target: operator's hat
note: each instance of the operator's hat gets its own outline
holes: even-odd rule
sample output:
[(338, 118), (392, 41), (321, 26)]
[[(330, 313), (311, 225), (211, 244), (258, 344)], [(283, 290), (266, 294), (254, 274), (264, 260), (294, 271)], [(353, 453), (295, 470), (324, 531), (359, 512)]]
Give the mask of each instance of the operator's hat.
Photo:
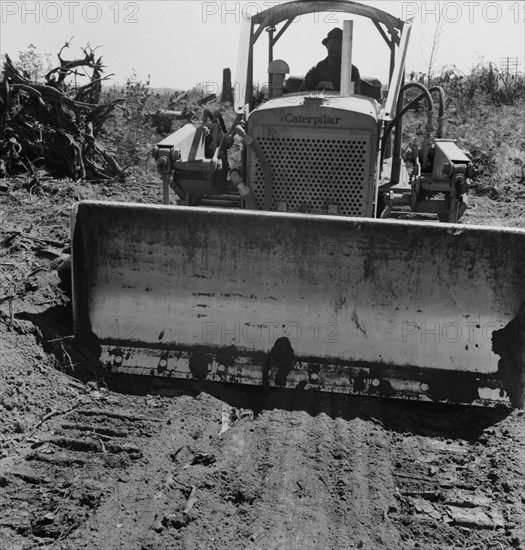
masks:
[(342, 40), (343, 34), (343, 33), (342, 29), (338, 28), (334, 28), (329, 32), (327, 36), (322, 42), (322, 44), (326, 46), (326, 44), (328, 40), (333, 39)]

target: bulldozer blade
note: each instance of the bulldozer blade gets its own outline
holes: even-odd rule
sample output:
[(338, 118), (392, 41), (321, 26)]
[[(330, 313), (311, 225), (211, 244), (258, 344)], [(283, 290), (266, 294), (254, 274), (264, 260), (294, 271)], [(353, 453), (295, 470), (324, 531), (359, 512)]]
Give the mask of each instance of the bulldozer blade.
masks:
[(110, 371), (121, 373), (317, 390), (465, 404), (523, 406), (525, 361), (525, 230), (516, 229), (269, 212), (86, 201), (75, 205), (72, 220), (73, 305), (76, 340), (91, 350)]

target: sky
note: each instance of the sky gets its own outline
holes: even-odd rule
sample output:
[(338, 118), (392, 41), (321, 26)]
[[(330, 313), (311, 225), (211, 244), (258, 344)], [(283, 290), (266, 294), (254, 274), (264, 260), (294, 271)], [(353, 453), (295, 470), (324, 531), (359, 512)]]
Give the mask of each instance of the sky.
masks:
[[(275, 1), (97, 0), (41, 1), (0, 0), (0, 54), (8, 53), (13, 60), (32, 43), (40, 53), (55, 55), (67, 40), (72, 39), (70, 48), (62, 55), (68, 59), (82, 57), (81, 45), (99, 46), (97, 53), (103, 56), (107, 73), (115, 73), (111, 81), (122, 84), (134, 73), (143, 81), (150, 77), (150, 85), (157, 88), (189, 89), (199, 83), (207, 83), (210, 92), (219, 91), (223, 68), (229, 67), (235, 72), (241, 23), (246, 16), (268, 8), (282, 2)], [(435, 70), (454, 65), (465, 73), (481, 61), (504, 65), (507, 57), (512, 67), (517, 57), (518, 70), (523, 72), (525, 53), (525, 1), (403, 1), (362, 1), (404, 19), (415, 18), (406, 67), (408, 71), (428, 71), (432, 39), (437, 34), (437, 50), (433, 66)], [(344, 15), (335, 13), (305, 15), (293, 23), (276, 46), (275, 57), (286, 60), (293, 75), (304, 75), (308, 69), (326, 56), (326, 49), (320, 42), (332, 28), (343, 25)], [(383, 40), (370, 21), (354, 15), (354, 43), (353, 62), (364, 76), (375, 76), (385, 81), (388, 64), (388, 50)], [(266, 38), (264, 34), (259, 41), (255, 79), (264, 82), (266, 78)]]

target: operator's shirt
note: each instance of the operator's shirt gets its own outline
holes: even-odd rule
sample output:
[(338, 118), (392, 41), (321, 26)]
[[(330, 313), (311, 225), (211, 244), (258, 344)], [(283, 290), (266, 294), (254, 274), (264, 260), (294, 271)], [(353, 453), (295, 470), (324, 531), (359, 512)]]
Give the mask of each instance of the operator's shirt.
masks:
[[(311, 69), (307, 73), (299, 91), (317, 90), (320, 83), (324, 81), (332, 81), (335, 90), (340, 90), (341, 81), (340, 83), (341, 59), (327, 57)], [(360, 94), (360, 75), (358, 69), (352, 64), (352, 80), (355, 84), (354, 93)]]

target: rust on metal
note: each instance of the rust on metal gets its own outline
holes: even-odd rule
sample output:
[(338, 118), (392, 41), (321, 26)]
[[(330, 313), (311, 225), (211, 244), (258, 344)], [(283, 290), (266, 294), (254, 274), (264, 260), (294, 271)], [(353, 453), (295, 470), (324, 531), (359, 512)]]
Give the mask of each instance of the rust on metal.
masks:
[(294, 352), (289, 339), (286, 337), (279, 337), (276, 341), (269, 353), (263, 366), (262, 373), (262, 383), (263, 387), (268, 387), (270, 379), (270, 372), (273, 366), (277, 368), (277, 372), (275, 373), (274, 382), (276, 386), (286, 386), (287, 378), (294, 365)]

